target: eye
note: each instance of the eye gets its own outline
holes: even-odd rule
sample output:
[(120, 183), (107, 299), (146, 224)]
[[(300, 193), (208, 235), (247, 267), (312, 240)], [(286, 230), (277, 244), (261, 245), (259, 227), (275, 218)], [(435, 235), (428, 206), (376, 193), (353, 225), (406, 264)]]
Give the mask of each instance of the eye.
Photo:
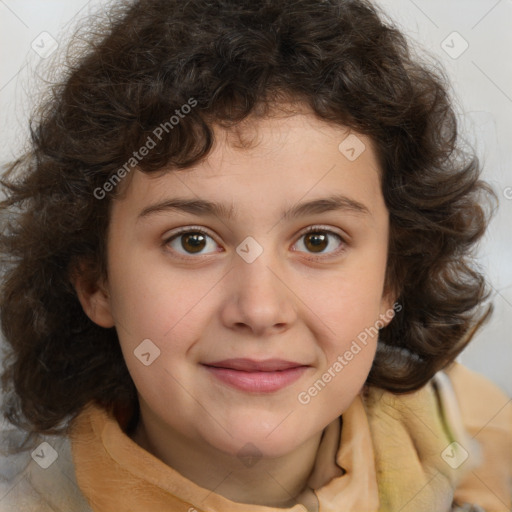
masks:
[[(203, 250), (209, 247), (214, 250), (218, 245), (209, 234), (201, 228), (189, 227), (176, 233), (164, 241), (164, 246), (170, 246), (172, 250), (180, 254), (189, 255), (200, 254), (204, 254)], [(215, 250), (209, 252), (219, 252)]]
[[(221, 251), (215, 249), (219, 246), (212, 237), (203, 229), (199, 227), (186, 227), (166, 239), (163, 243), (164, 246), (170, 246), (173, 251), (180, 255), (205, 255)], [(344, 239), (338, 234), (328, 229), (318, 226), (311, 226), (301, 236), (295, 245), (303, 245), (307, 253), (321, 255), (328, 254), (332, 255), (342, 252), (346, 245)], [(292, 249), (295, 251), (304, 251), (299, 246), (299, 249)]]
[[(315, 254), (336, 254), (342, 251), (345, 247), (344, 239), (338, 234), (328, 229), (317, 226), (311, 226), (306, 232), (302, 234), (297, 244), (304, 246), (306, 251)], [(337, 242), (332, 241), (337, 238)], [(303, 250), (301, 249), (293, 249), (296, 250)]]

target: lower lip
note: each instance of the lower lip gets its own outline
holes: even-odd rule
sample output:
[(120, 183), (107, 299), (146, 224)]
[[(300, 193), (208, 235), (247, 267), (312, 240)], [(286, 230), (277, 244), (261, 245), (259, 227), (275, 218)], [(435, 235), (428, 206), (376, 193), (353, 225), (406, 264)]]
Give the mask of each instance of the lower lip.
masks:
[(265, 371), (254, 372), (250, 372), (209, 366), (205, 366), (217, 379), (237, 389), (248, 392), (269, 393), (277, 391), (286, 387), (299, 379), (308, 368), (304, 366), (292, 368), (286, 370), (263, 372)]

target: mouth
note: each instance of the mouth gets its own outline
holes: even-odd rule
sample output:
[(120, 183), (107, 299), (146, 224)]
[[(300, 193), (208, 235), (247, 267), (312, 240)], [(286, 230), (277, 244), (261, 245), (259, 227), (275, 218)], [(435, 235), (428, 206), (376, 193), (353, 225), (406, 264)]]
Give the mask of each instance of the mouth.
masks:
[(288, 361), (280, 359), (270, 359), (259, 361), (248, 359), (229, 359), (225, 360), (202, 364), (217, 380), (229, 386), (243, 391), (255, 393), (266, 393), (275, 392), (290, 385), (301, 377), (312, 366), (296, 362)]

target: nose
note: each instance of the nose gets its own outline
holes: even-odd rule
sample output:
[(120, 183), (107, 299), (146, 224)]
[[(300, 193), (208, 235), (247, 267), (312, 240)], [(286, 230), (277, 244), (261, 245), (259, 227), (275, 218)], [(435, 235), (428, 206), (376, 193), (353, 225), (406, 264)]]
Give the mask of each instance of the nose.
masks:
[(228, 328), (251, 333), (259, 338), (287, 330), (294, 322), (297, 316), (297, 299), (291, 287), (291, 283), (287, 283), (286, 275), (274, 261), (262, 255), (252, 263), (248, 263), (240, 258), (234, 262), (235, 267), (228, 275), (229, 280), (227, 297), (221, 312), (222, 322)]

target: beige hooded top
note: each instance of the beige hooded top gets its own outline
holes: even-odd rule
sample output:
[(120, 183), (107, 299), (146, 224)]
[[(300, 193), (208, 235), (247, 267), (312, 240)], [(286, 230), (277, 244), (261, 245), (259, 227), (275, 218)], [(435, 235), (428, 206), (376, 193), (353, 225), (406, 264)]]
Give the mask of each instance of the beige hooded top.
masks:
[(33, 451), (31, 462), (0, 490), (0, 511), (127, 512), (428, 512), (468, 511), (507, 512), (512, 511), (512, 401), (487, 380), (459, 365), (454, 365), (449, 372), (438, 374), (429, 385), (409, 395), (396, 395), (372, 388), (356, 398), (344, 414), (325, 428), (314, 466), (306, 488), (295, 498), (296, 504), (288, 508), (277, 508), (232, 502), (211, 490), (201, 488), (140, 447), (125, 434), (115, 418), (91, 403), (75, 420), (68, 440), (60, 443), (47, 437), (45, 443)]

